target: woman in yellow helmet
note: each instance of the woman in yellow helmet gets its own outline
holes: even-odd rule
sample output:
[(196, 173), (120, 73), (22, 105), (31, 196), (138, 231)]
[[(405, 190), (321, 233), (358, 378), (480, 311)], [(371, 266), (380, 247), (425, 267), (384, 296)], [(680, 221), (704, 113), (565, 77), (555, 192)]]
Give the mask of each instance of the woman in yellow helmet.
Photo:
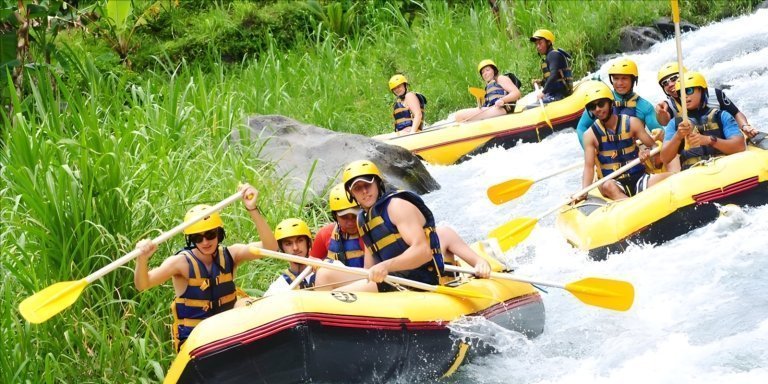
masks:
[(509, 76), (499, 74), (499, 70), (494, 61), (487, 59), (481, 61), (478, 65), (477, 70), (483, 80), (486, 84), (485, 89), (485, 97), (482, 107), (464, 109), (455, 113), (455, 121), (462, 122), (478, 120), (504, 115), (513, 112), (515, 108), (515, 103), (521, 96), (520, 91)]
[(419, 93), (408, 91), (408, 81), (404, 75), (400, 74), (396, 74), (390, 78), (388, 84), (391, 91), (395, 96), (393, 107), (394, 128), (399, 135), (412, 133), (421, 131), (424, 124), (424, 109), (427, 102), (425, 97)]
[[(197, 324), (204, 319), (235, 307), (238, 294), (234, 281), (236, 267), (246, 261), (260, 258), (248, 251), (251, 246), (277, 250), (277, 243), (270, 228), (257, 207), (258, 192), (251, 185), (245, 184), (237, 188), (241, 191), (244, 205), (256, 226), (261, 241), (249, 244), (234, 244), (226, 247), (221, 244), (225, 237), (225, 233), (220, 215), (216, 212), (183, 230), (187, 246), (172, 256), (165, 259), (159, 267), (148, 270), (148, 260), (157, 249), (157, 245), (148, 239), (140, 241), (136, 247), (142, 251), (136, 259), (134, 282), (137, 289), (141, 291), (157, 286), (172, 278), (176, 298), (171, 305), (174, 322), (172, 329), (174, 344), (177, 351)], [(189, 221), (210, 207), (206, 205), (198, 205), (189, 210), (185, 216), (184, 221)]]

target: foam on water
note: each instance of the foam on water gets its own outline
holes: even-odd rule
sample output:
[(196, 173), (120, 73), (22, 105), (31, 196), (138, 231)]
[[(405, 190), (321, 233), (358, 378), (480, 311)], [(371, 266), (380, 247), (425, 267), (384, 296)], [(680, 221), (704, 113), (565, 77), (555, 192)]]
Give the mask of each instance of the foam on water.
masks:
[[(731, 210), (715, 222), (660, 246), (638, 245), (603, 262), (590, 261), (585, 253), (571, 248), (554, 226), (554, 216), (541, 220), (528, 239), (508, 253), (520, 261), (519, 275), (564, 283), (590, 276), (614, 278), (631, 282), (637, 291), (634, 306), (629, 312), (617, 312), (585, 305), (566, 291), (551, 288), (544, 298), (548, 319), (544, 334), (528, 343), (507, 336), (500, 339), (504, 352), (469, 363), (453, 378), (453, 382), (506, 383), (631, 383), (640, 382), (665, 383), (768, 383), (768, 256), (768, 206), (739, 210)], [(573, 129), (553, 135), (540, 144), (522, 144), (510, 150), (494, 149), (459, 165), (427, 167), (443, 188), (424, 197), (439, 221), (451, 224), (469, 241), (484, 239), (489, 231), (513, 217), (534, 217), (565, 200), (570, 194), (580, 189), (581, 172), (577, 170), (534, 185), (523, 197), (497, 207), (486, 199), (487, 187), (512, 178), (533, 178), (581, 161), (582, 153)], [(714, 24), (683, 36), (685, 66), (703, 72), (710, 84), (723, 88), (756, 127), (768, 132), (768, 8), (750, 15)], [(646, 52), (629, 56), (640, 65), (639, 93), (654, 103), (663, 97), (656, 81), (656, 71), (662, 64), (676, 59), (674, 40), (658, 44)], [(477, 333), (478, 322), (460, 325)], [(599, 70), (605, 80), (608, 63)], [(497, 332), (488, 324), (488, 335)]]

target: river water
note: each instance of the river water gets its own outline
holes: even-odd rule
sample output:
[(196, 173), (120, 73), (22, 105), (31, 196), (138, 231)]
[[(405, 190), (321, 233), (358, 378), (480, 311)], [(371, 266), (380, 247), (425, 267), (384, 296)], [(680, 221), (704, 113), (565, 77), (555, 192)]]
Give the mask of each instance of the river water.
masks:
[[(661, 246), (638, 245), (603, 262), (590, 261), (586, 254), (569, 246), (554, 225), (554, 215), (541, 220), (528, 239), (507, 253), (519, 261), (518, 274), (543, 280), (565, 283), (591, 276), (627, 280), (636, 287), (634, 308), (623, 313), (585, 305), (564, 290), (550, 289), (543, 296), (548, 318), (543, 336), (529, 341), (515, 334), (497, 334), (496, 344), (503, 352), (465, 365), (454, 378), (454, 382), (502, 383), (768, 383), (768, 205), (734, 212)], [(565, 130), (537, 144), (523, 144), (509, 150), (497, 148), (456, 166), (427, 166), (443, 188), (424, 197), (439, 221), (454, 226), (467, 240), (480, 240), (496, 227), (515, 217), (536, 217), (580, 189), (580, 170), (536, 184), (523, 197), (497, 207), (485, 197), (488, 186), (513, 178), (535, 178), (581, 160), (582, 154), (574, 130)], [(685, 34), (682, 41), (685, 67), (703, 72), (710, 86), (726, 89), (728, 95), (756, 127), (768, 133), (768, 8), (750, 15), (728, 20)], [(676, 60), (675, 40), (661, 42), (644, 53), (629, 55), (641, 69), (637, 93), (654, 103), (663, 97), (656, 80), (656, 72), (663, 63)], [(598, 71), (604, 80), (609, 62)]]

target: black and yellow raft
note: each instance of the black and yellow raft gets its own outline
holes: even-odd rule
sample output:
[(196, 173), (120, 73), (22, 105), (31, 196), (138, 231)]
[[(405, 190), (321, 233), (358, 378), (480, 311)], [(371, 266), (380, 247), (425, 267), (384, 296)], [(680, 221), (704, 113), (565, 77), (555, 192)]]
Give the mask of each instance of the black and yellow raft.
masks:
[[(457, 122), (411, 134), (399, 136), (393, 133), (373, 137), (388, 144), (400, 146), (407, 149), (425, 161), (433, 164), (448, 165), (464, 160), (469, 156), (481, 153), (495, 146), (510, 148), (520, 142), (539, 142), (556, 131), (575, 127), (584, 110), (583, 98), (578, 90), (588, 86), (592, 81), (578, 83), (573, 95), (562, 100), (545, 104), (544, 108), (539, 107), (533, 94), (529, 94), (518, 102), (514, 113), (482, 120), (463, 123)], [(547, 124), (547, 119), (551, 121), (552, 127)]]
[(234, 309), (207, 319), (198, 325), (184, 344), (166, 376), (165, 383), (288, 383), (321, 382), (389, 382), (396, 379), (405, 382), (428, 382), (452, 374), (469, 355), (492, 352), (492, 348), (464, 339), (452, 333), (448, 326), (450, 322), (466, 316), (481, 316), (505, 328), (533, 337), (543, 333), (545, 314), (540, 294), (529, 284), (505, 280), (469, 278), (455, 282), (460, 289), (496, 298), (465, 298), (438, 293), (408, 291), (381, 293), (291, 291), (260, 299), (249, 306)]
[(749, 146), (747, 151), (713, 159), (671, 176), (649, 189), (628, 199), (617, 201), (608, 200), (597, 193), (590, 194), (588, 199), (574, 206), (568, 206), (559, 213), (556, 224), (569, 243), (575, 247), (589, 252), (590, 257), (597, 260), (605, 259), (609, 253), (623, 252), (629, 244), (638, 243), (660, 244), (716, 220), (720, 214), (719, 206), (734, 204), (740, 206), (756, 206), (768, 203), (768, 151)]

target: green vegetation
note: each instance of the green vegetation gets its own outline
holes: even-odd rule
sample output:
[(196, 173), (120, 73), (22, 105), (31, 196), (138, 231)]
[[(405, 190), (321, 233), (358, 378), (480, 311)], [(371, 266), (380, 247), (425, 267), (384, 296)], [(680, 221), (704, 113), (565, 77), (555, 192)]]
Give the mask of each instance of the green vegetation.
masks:
[[(390, 130), (391, 97), (385, 85), (390, 75), (402, 71), (430, 101), (428, 115), (431, 122), (473, 102), (465, 87), (481, 85), (474, 66), (487, 57), (524, 79), (539, 76), (538, 59), (526, 36), (537, 27), (550, 27), (557, 34), (557, 45), (573, 53), (578, 76), (593, 67), (596, 55), (616, 49), (619, 26), (646, 23), (669, 12), (668, 2), (576, 2), (510, 1), (514, 8), (501, 11), (499, 23), (485, 3), (391, 1), (362, 2), (314, 3), (304, 7), (295, 2), (251, 3), (241, 1), (133, 2), (145, 23), (132, 16), (110, 32), (106, 21), (82, 16), (83, 28), (58, 31), (50, 65), (26, 66), (22, 88), (17, 91), (8, 75), (0, 83), (14, 114), (3, 113), (2, 148), (0, 155), (0, 240), (2, 276), (0, 318), (0, 382), (157, 382), (174, 358), (169, 339), (171, 284), (138, 295), (133, 287), (132, 262), (88, 287), (75, 305), (41, 325), (26, 324), (15, 309), (23, 299), (55, 282), (82, 278), (132, 249), (136, 241), (174, 227), (191, 205), (217, 202), (232, 193), (240, 180), (258, 186), (262, 208), (272, 226), (285, 217), (301, 216), (316, 228), (329, 220), (321, 198), (302, 204), (292, 203), (271, 165), (259, 159), (260, 142), (229, 143), (231, 130), (244, 130), (244, 116), (255, 114), (279, 114), (331, 129), (369, 135)], [(263, 290), (282, 265), (271, 261), (256, 261), (238, 271), (238, 285)], [(255, 230), (238, 202), (223, 212), (229, 243), (251, 240)], [(183, 245), (180, 237), (163, 245), (151, 262), (154, 266)], [(32, 61), (43, 64), (52, 39), (42, 49), (31, 42)], [(710, 21), (727, 7), (718, 2), (709, 5)], [(7, 12), (0, 15), (5, 31), (12, 25)], [(99, 12), (93, 1), (87, 13)], [(5, 68), (15, 68), (11, 59)]]

